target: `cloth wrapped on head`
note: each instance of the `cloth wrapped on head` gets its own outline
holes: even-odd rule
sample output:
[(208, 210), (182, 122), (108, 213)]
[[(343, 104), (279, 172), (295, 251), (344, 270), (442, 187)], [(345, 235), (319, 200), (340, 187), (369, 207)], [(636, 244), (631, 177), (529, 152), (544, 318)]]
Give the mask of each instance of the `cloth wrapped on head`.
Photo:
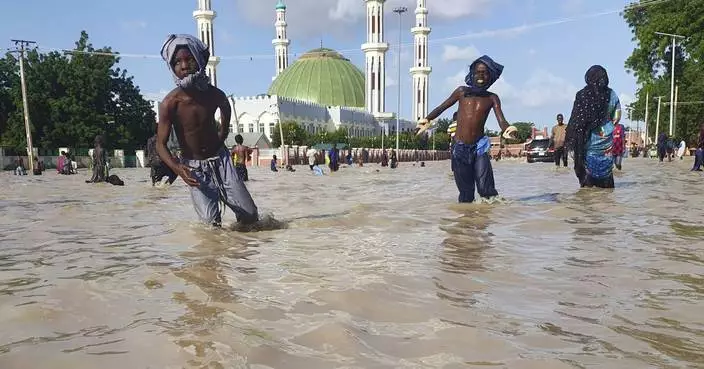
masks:
[[(186, 34), (171, 34), (164, 43), (161, 50), (161, 55), (163, 59), (167, 64), (177, 86), (183, 88), (195, 88), (199, 90), (207, 90), (209, 83), (209, 79), (206, 73), (206, 69), (210, 53), (207, 46), (200, 40), (196, 37)], [(193, 56), (199, 69), (193, 74), (191, 74), (181, 79), (176, 76), (172, 63), (176, 53), (180, 47), (186, 47)]]
[[(504, 66), (496, 62), (487, 55), (483, 55), (472, 63), (469, 68), (469, 71), (465, 78), (465, 82), (467, 85), (470, 93), (477, 94), (486, 93), (487, 89), (499, 79), (503, 71)], [(475, 68), (479, 63), (484, 64), (488, 70), (488, 80), (481, 86), (475, 86)]]

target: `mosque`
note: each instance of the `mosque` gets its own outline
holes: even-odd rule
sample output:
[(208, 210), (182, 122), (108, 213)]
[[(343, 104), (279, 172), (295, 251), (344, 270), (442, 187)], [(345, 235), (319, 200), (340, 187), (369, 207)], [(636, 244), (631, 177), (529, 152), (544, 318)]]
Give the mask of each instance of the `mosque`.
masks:
[[(287, 36), (286, 7), (283, 0), (278, 0), (275, 9), (275, 37), (272, 41), (275, 53), (275, 76), (266, 94), (244, 97), (230, 97), (233, 113), (230, 124), (232, 133), (262, 133), (270, 140), (275, 135), (274, 128), (278, 121), (294, 121), (310, 133), (333, 131), (341, 127), (348, 129), (351, 136), (373, 136), (383, 133), (394, 135), (396, 115), (386, 111), (385, 96), (386, 72), (386, 56), (389, 46), (384, 37), (384, 7), (386, 0), (364, 0), (366, 7), (366, 42), (360, 47), (365, 54), (366, 63), (364, 72), (335, 50), (320, 47), (305, 53), (289, 66), (289, 47), (291, 42)], [(428, 36), (431, 30), (427, 24), (426, 0), (417, 0), (416, 19), (411, 32), (414, 36), (414, 62), (410, 71), (413, 89), (413, 121), (400, 119), (400, 131), (412, 130), (417, 120), (427, 115), (428, 81), (431, 69), (428, 64)], [(217, 15), (211, 6), (211, 0), (198, 0), (198, 9), (192, 12), (197, 24), (199, 38), (209, 47), (211, 56), (208, 62), (207, 73), (213, 85), (217, 86), (217, 67), (220, 61), (215, 52), (213, 30), (213, 21)], [(234, 144), (234, 135), (230, 135), (227, 145)]]

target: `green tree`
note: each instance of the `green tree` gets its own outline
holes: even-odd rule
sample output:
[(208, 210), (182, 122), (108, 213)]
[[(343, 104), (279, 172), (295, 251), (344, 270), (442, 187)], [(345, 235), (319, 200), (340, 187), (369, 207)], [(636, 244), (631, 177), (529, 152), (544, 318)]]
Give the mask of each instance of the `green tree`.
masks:
[(285, 121), (281, 123), (275, 123), (274, 134), (272, 134), (272, 146), (276, 148), (280, 147), (281, 143), (279, 125), (280, 124), (283, 132), (284, 140), (286, 145), (307, 145), (309, 141), (309, 133), (294, 121)]
[(436, 150), (448, 150), (450, 142), (450, 135), (445, 132), (436, 132), (433, 136), (429, 138), (428, 145), (428, 149), (433, 149), (433, 143), (434, 141), (434, 146)]
[(7, 129), (9, 117), (15, 111), (14, 100), (12, 92), (12, 87), (20, 83), (19, 82), (17, 63), (12, 54), (7, 54), (4, 58), (0, 59), (0, 135)]
[(452, 120), (448, 118), (441, 118), (437, 120), (435, 131), (441, 133), (446, 133), (450, 124), (452, 123)]
[[(642, 0), (624, 9), (623, 16), (633, 34), (636, 45), (632, 53), (625, 62), (626, 69), (636, 77), (639, 86), (636, 99), (629, 107), (630, 118), (634, 120), (644, 120), (646, 94), (650, 96), (650, 110), (653, 114), (657, 109), (656, 96), (663, 96), (663, 102), (669, 102), (670, 90), (670, 80), (673, 72), (679, 89), (678, 101), (699, 101), (704, 94), (704, 81), (701, 77), (704, 72), (702, 62), (704, 55), (704, 12), (704, 1), (674, 0), (660, 3), (648, 4), (652, 1)], [(676, 136), (683, 137), (691, 144), (695, 139), (698, 126), (704, 116), (704, 104), (682, 104), (677, 107), (675, 132)], [(656, 31), (683, 35), (687, 38), (677, 40), (677, 46), (673, 49), (670, 37), (655, 34)], [(669, 132), (669, 116), (665, 115), (661, 121), (660, 132)], [(653, 137), (655, 132), (654, 115), (651, 113), (648, 124), (649, 137)], [(673, 71), (671, 60), (673, 51), (675, 53), (675, 67)], [(667, 113), (670, 106), (665, 104), (662, 108)]]
[(512, 124), (517, 129), (516, 136), (516, 140), (509, 140), (508, 144), (509, 143), (521, 143), (527, 141), (532, 135), (532, 131), (534, 127), (534, 123), (530, 122), (517, 122)]
[[(155, 114), (125, 71), (115, 67), (120, 60), (112, 54), (111, 48), (96, 49), (89, 43), (88, 34), (83, 31), (74, 50), (66, 53), (52, 52), (44, 54), (34, 50), (27, 53), (25, 68), (25, 75), (27, 83), (27, 96), (34, 147), (53, 149), (60, 146), (73, 147), (92, 147), (94, 138), (97, 134), (107, 135), (107, 146), (130, 150), (144, 145), (152, 132)], [(0, 126), (0, 144), (20, 150), (26, 146), (21, 90), (19, 79), (16, 75), (18, 60), (8, 54), (0, 63), (0, 86), (5, 86), (13, 100), (9, 107), (0, 106), (0, 118), (7, 116), (6, 124)], [(0, 92), (0, 104), (3, 99)]]

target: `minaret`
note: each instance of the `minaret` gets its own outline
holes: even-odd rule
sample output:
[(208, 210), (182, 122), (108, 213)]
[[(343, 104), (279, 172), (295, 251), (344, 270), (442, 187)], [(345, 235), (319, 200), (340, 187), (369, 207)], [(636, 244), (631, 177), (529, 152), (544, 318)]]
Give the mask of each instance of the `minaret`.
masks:
[(287, 25), (285, 16), (286, 12), (286, 6), (282, 0), (279, 0), (276, 6), (276, 19), (275, 24), (276, 34), (276, 38), (271, 41), (274, 46), (276, 62), (276, 67), (275, 74), (272, 80), (274, 79), (287, 68), (289, 59), (288, 46), (290, 45), (290, 41), (287, 37)]
[(433, 69), (429, 66), (428, 53), (428, 36), (432, 30), (427, 24), (427, 17), (428, 11), (426, 7), (426, 0), (417, 0), (417, 6), (415, 11), (416, 17), (416, 24), (411, 28), (411, 32), (414, 36), (414, 64), (410, 69), (410, 73), (412, 77), (413, 85), (412, 96), (413, 94), (412, 117), (416, 120), (421, 119), (426, 117), (428, 113), (428, 87), (429, 75)]
[(367, 39), (361, 48), (365, 54), (365, 74), (366, 78), (365, 85), (365, 105), (367, 110), (372, 113), (378, 115), (384, 112), (385, 108), (385, 55), (389, 47), (388, 43), (384, 42), (384, 4), (386, 0), (364, 0), (366, 4)]
[(198, 34), (202, 42), (208, 46), (210, 54), (206, 71), (207, 74), (210, 78), (210, 82), (213, 86), (217, 86), (217, 78), (216, 69), (220, 59), (215, 56), (214, 46), (213, 21), (216, 16), (216, 12), (212, 11), (211, 0), (198, 0), (198, 9), (192, 13), (197, 23)]

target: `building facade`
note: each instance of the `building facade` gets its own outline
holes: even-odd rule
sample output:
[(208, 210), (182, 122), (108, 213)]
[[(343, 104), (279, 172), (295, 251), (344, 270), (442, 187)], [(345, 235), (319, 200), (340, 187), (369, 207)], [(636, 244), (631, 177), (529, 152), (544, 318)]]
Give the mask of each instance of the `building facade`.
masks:
[[(286, 6), (283, 0), (278, 0), (274, 8), (275, 14), (273, 46), (275, 63), (273, 81), (267, 93), (254, 96), (230, 96), (229, 100), (233, 110), (230, 125), (231, 133), (264, 133), (270, 141), (279, 132), (274, 132), (277, 122), (294, 121), (311, 134), (346, 128), (350, 136), (361, 137), (395, 133), (396, 125), (387, 123), (395, 119), (395, 114), (385, 112), (385, 56), (389, 46), (384, 37), (384, 5), (387, 0), (364, 0), (367, 11), (367, 36), (363, 46), (366, 61), (364, 72), (334, 50), (323, 48), (311, 50), (301, 56), (289, 66), (289, 46), (291, 42), (287, 37)], [(213, 19), (217, 16), (212, 9), (212, 0), (197, 0), (197, 9), (192, 13), (197, 25), (197, 35), (209, 47), (211, 56), (207, 66), (207, 73), (213, 85), (217, 86), (217, 67), (220, 59), (215, 56)], [(423, 98), (419, 101), (414, 100), (414, 112), (427, 110), (422, 101), (427, 101), (427, 49), (416, 55), (422, 61), (421, 69), (412, 69), (415, 96), (419, 87)], [(427, 34), (423, 20), (423, 26), (413, 31), (421, 45), (427, 45)], [(415, 121), (400, 119), (400, 131), (412, 131), (415, 127)], [(425, 19), (427, 12), (424, 7), (425, 0), (418, 1), (417, 19)], [(158, 116), (159, 102), (153, 101), (152, 105)], [(216, 119), (220, 119), (217, 111)]]

